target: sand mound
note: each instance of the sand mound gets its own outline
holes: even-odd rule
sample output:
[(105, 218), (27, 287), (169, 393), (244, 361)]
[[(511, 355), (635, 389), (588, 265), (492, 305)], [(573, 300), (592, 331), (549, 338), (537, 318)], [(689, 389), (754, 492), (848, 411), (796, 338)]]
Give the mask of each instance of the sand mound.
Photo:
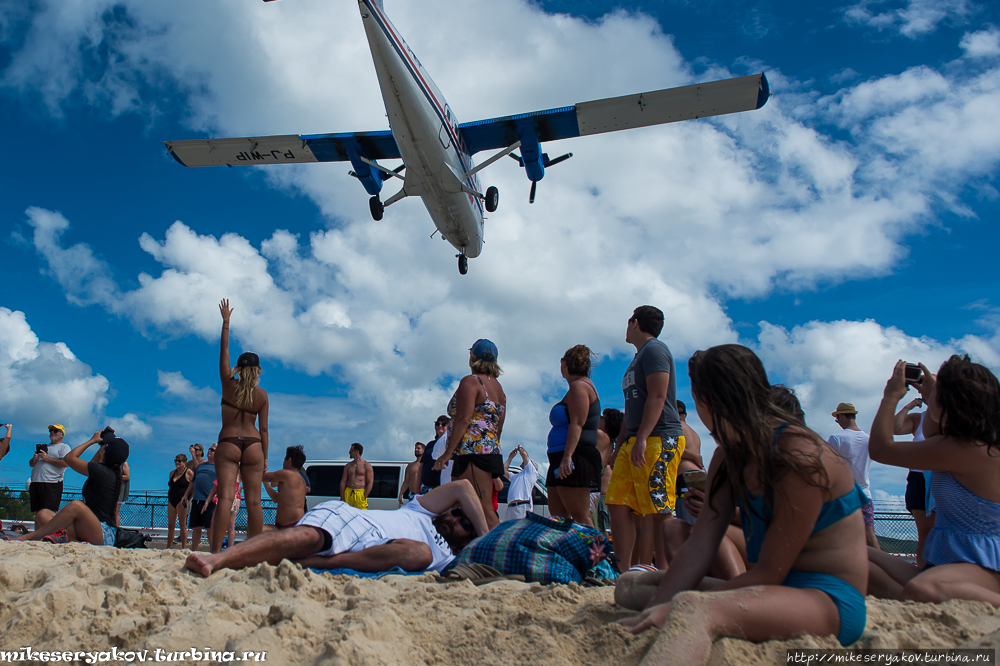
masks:
[[(588, 664), (637, 664), (657, 636), (653, 631), (635, 638), (612, 621), (631, 614), (613, 605), (612, 589), (501, 582), (479, 587), (466, 583), (436, 584), (427, 577), (392, 577), (378, 581), (315, 574), (285, 562), (276, 567), (264, 564), (242, 571), (224, 571), (204, 580), (181, 570), (187, 551), (129, 551), (78, 544), (65, 545), (0, 543), (0, 651), (30, 646), (37, 650), (129, 651), (142, 650), (171, 652), (191, 649), (267, 653), (266, 662), (284, 664)], [(869, 600), (869, 616), (864, 647), (969, 647), (1000, 644), (1000, 614), (984, 603), (953, 602), (939, 606)], [(727, 638), (716, 643), (712, 664), (782, 664), (788, 647), (838, 647), (834, 638), (805, 638), (757, 645)]]

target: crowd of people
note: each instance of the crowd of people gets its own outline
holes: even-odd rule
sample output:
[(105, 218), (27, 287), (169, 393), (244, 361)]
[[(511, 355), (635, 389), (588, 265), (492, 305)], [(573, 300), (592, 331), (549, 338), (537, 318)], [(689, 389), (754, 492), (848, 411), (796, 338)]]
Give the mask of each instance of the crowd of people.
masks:
[[(625, 338), (636, 350), (622, 380), (624, 410), (602, 409), (597, 389), (590, 379), (593, 354), (585, 345), (572, 346), (559, 361), (567, 392), (550, 410), (545, 484), (551, 514), (573, 524), (611, 532), (617, 569), (616, 603), (640, 613), (622, 622), (635, 631), (666, 626), (651, 656), (666, 663), (679, 654), (692, 663), (703, 663), (716, 637), (736, 636), (759, 641), (802, 634), (833, 635), (845, 646), (857, 641), (865, 627), (865, 596), (938, 602), (956, 598), (982, 600), (1000, 608), (1000, 488), (992, 483), (1000, 467), (1000, 382), (986, 367), (954, 355), (937, 371), (899, 361), (889, 378), (869, 435), (858, 428), (856, 406), (844, 401), (831, 414), (842, 430), (825, 440), (809, 428), (794, 390), (770, 383), (762, 362), (749, 348), (730, 343), (694, 353), (687, 364), (695, 410), (718, 446), (706, 465), (698, 434), (686, 423), (687, 405), (677, 400), (674, 359), (660, 336), (665, 316), (654, 306), (639, 306), (627, 321)], [(434, 426), (434, 440), (414, 445), (414, 460), (406, 466), (396, 511), (367, 509), (374, 476), (360, 443), (352, 444), (340, 484), (341, 498), (306, 509), (309, 484), (302, 447), (289, 447), (281, 471), (266, 472), (268, 398), (259, 384), (260, 360), (248, 351), (231, 368), (228, 351), (229, 304), (221, 302), (222, 430), (206, 454), (198, 443), (176, 458), (168, 478), (172, 545), (175, 520), (181, 524), (181, 548), (186, 546), (185, 514), (194, 532), (187, 568), (206, 577), (216, 570), (291, 559), (307, 566), (365, 571), (446, 569), (471, 541), (499, 525), (497, 494), (509, 480), (505, 521), (531, 520), (539, 467), (519, 446), (503, 458), (501, 439), (507, 408), (496, 344), (481, 338), (470, 348), (469, 370)], [(64, 427), (50, 426), (50, 444), (33, 457), (32, 510), (36, 512), (36, 529), (24, 539), (39, 539), (61, 529), (72, 539), (106, 544), (113, 540), (114, 506), (122, 491), (128, 446), (111, 432), (100, 433), (71, 451), (62, 442)], [(869, 471), (871, 461), (908, 468), (907, 505), (917, 519), (920, 547), (916, 562), (882, 553), (875, 533)], [(73, 502), (57, 513), (63, 467), (88, 475), (83, 502)], [(248, 517), (247, 540), (233, 546), (231, 517), (240, 504), (240, 480)], [(278, 505), (275, 525), (264, 526), (260, 501), (262, 487)], [(88, 464), (80, 460), (83, 450), (100, 441), (100, 451)], [(196, 552), (202, 529), (209, 529), (209, 553)], [(911, 388), (921, 397), (897, 407)]]

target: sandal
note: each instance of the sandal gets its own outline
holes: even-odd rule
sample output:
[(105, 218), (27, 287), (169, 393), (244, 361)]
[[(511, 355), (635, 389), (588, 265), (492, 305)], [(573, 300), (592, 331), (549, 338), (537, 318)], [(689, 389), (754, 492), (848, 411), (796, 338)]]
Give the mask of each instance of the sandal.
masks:
[(472, 563), (470, 564), (460, 564), (447, 571), (444, 575), (437, 578), (437, 582), (451, 582), (467, 580), (477, 586), (502, 580), (509, 580), (525, 582), (525, 576), (517, 574), (506, 575), (492, 567), (482, 564)]
[(9, 529), (14, 532), (18, 533), (22, 535), (28, 535), (29, 531), (24, 524), (20, 523), (12, 523)]

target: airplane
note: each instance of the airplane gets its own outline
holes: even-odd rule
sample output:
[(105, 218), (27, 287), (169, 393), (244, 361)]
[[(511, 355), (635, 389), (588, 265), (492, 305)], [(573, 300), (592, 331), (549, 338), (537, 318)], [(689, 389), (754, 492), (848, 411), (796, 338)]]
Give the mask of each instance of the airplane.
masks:
[[(350, 161), (352, 169), (348, 174), (358, 179), (370, 196), (370, 211), (374, 221), (382, 220), (385, 209), (407, 197), (420, 196), (441, 237), (458, 250), (458, 269), (463, 276), (468, 272), (468, 259), (478, 257), (483, 249), (485, 214), (496, 212), (500, 192), (493, 185), (482, 191), (477, 174), (506, 156), (515, 159), (530, 180), (529, 203), (534, 203), (537, 185), (547, 169), (571, 158), (572, 152), (551, 159), (541, 148), (543, 142), (759, 109), (769, 100), (769, 85), (764, 73), (580, 103), (574, 105), (459, 124), (447, 101), (385, 13), (382, 0), (357, 0), (390, 126), (389, 130), (345, 133), (164, 141), (169, 154), (183, 166), (228, 166)], [(380, 195), (384, 183), (393, 179), (403, 181), (399, 190), (383, 202)], [(487, 150), (499, 151), (476, 165), (472, 156)], [(402, 160), (402, 165), (390, 169), (378, 160)]]

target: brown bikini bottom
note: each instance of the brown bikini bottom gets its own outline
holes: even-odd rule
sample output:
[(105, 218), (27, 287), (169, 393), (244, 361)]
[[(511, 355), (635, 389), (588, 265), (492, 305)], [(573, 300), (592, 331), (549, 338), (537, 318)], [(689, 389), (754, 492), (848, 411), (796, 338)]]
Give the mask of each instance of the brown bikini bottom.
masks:
[(261, 439), (256, 437), (227, 437), (218, 439), (218, 443), (230, 443), (236, 445), (242, 454), (251, 444), (257, 443), (261, 443)]

